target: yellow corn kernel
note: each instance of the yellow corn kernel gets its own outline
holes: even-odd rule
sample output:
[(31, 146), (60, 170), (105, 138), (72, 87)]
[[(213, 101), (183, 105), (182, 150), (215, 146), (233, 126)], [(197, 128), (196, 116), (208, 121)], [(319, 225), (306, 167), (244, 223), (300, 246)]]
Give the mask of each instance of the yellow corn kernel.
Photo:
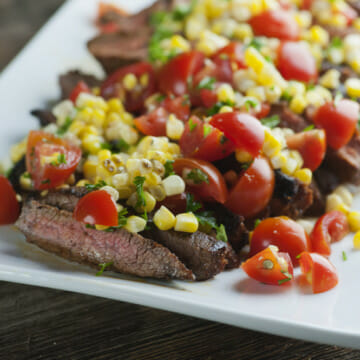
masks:
[(166, 194), (164, 189), (162, 185), (157, 185), (148, 187), (149, 192), (152, 194), (157, 201), (161, 201), (165, 199), (166, 198)]
[(294, 14), (294, 17), (299, 26), (304, 29), (308, 28), (311, 25), (312, 19), (311, 13), (308, 11), (299, 11)]
[(110, 150), (104, 149), (100, 151), (99, 151), (97, 155), (99, 162), (101, 162), (105, 160), (110, 159), (112, 156), (112, 154)]
[(307, 185), (311, 184), (312, 180), (312, 174), (311, 170), (307, 168), (302, 168), (304, 169), (299, 169), (294, 172), (294, 177), (298, 179)]
[(167, 156), (167, 154), (161, 151), (151, 150), (146, 153), (146, 158), (150, 160), (157, 160), (163, 164), (167, 161), (165, 160), (169, 160), (169, 156)]
[(24, 139), (24, 140), (12, 146), (10, 152), (10, 157), (12, 162), (15, 163), (19, 161), (25, 155), (27, 147), (27, 138)]
[(140, 212), (145, 212), (143, 211), (150, 212), (154, 209), (156, 204), (156, 200), (149, 192), (145, 191), (144, 191), (145, 205), (146, 203), (145, 207), (139, 207), (137, 210)]
[(95, 227), (96, 230), (103, 231), (109, 228), (109, 226), (102, 225), (96, 224)]
[(269, 129), (265, 127), (265, 137), (263, 147), (263, 151), (267, 157), (271, 158), (272, 157), (278, 154), (282, 150), (284, 143), (284, 141), (273, 135), (272, 131)]
[(119, 192), (113, 187), (108, 185), (101, 187), (101, 190), (106, 191), (112, 198), (116, 203), (119, 199)]
[(235, 98), (235, 94), (233, 88), (228, 84), (221, 84), (217, 90), (217, 96), (219, 101), (222, 102), (234, 102)]
[(119, 193), (119, 199), (128, 199), (130, 197), (134, 190), (133, 187), (129, 186), (121, 186), (123, 187), (118, 187), (117, 189)]
[(126, 168), (128, 172), (131, 176), (133, 178), (137, 177), (135, 176), (140, 176), (141, 174), (140, 169), (141, 171), (141, 160), (139, 159), (128, 159), (126, 163)]
[(91, 125), (86, 125), (79, 131), (78, 136), (80, 139), (87, 135), (91, 134), (94, 135), (99, 135), (99, 131), (98, 130), (95, 126)]
[(203, 13), (199, 13), (195, 16), (190, 16), (186, 21), (185, 27), (185, 31), (186, 37), (190, 40), (194, 40), (198, 39), (203, 30), (206, 28), (207, 24), (207, 20)]
[(111, 98), (113, 99), (108, 100), (107, 105), (108, 103), (108, 110), (109, 112), (122, 113), (125, 111), (124, 107), (120, 99), (116, 98)]
[(351, 207), (353, 200), (353, 196), (349, 190), (344, 186), (338, 186), (333, 193), (338, 195), (347, 206)]
[(356, 98), (360, 97), (360, 79), (356, 78), (350, 78), (345, 81), (345, 86), (347, 93), (350, 97)]
[(261, 102), (267, 101), (266, 100), (265, 88), (262, 86), (256, 86), (249, 88), (246, 92), (246, 96), (255, 98)]
[(259, 51), (258, 51), (253, 47), (248, 47), (245, 51), (245, 61), (246, 65), (252, 68), (255, 72), (256, 73), (260, 73), (263, 69), (266, 63), (265, 64), (266, 61), (262, 56)]
[(295, 158), (290, 156), (290, 151), (284, 151), (284, 153), (286, 157), (286, 163), (281, 167), (281, 171), (288, 175), (293, 175), (294, 173), (299, 167), (298, 161)]
[(183, 37), (179, 35), (173, 35), (170, 40), (170, 44), (172, 49), (177, 49), (183, 52), (186, 52), (190, 50), (191, 48), (190, 43)]
[(139, 80), (140, 84), (143, 88), (147, 87), (149, 83), (149, 75), (146, 73), (145, 73), (141, 75)]
[(82, 140), (82, 146), (84, 150), (92, 154), (97, 154), (101, 148), (101, 138), (98, 136), (92, 134), (88, 134), (84, 136)]
[(169, 143), (168, 146), (168, 152), (173, 155), (180, 155), (180, 148), (178, 144), (174, 143)]
[(344, 62), (345, 55), (344, 48), (342, 47), (332, 47), (328, 50), (327, 57), (332, 64), (338, 65)]
[(352, 25), (355, 29), (360, 31), (360, 19), (359, 17), (355, 19), (352, 23)]
[(289, 157), (290, 158), (294, 160), (295, 160), (296, 164), (296, 170), (303, 168), (302, 167), (304, 162), (302, 157), (298, 150), (292, 150), (288, 151)]
[(312, 42), (320, 44), (321, 46), (325, 46), (328, 45), (329, 41), (329, 35), (327, 31), (321, 27), (317, 25), (315, 25), (311, 27), (309, 31), (310, 33), (310, 39), (308, 39)]
[(88, 184), (90, 184), (90, 182), (88, 180), (84, 179), (80, 180), (76, 183), (77, 188), (78, 187), (83, 187)]
[(90, 160), (86, 160), (83, 166), (83, 172), (86, 179), (92, 181), (94, 180), (97, 174), (97, 169), (98, 163)]
[(340, 83), (340, 79), (341, 75), (339, 71), (335, 69), (330, 69), (332, 70), (328, 70), (319, 80), (319, 84), (324, 87), (330, 89), (335, 89), (339, 87)]
[(89, 110), (94, 109), (98, 109), (102, 110), (106, 112), (108, 109), (108, 105), (105, 100), (101, 97), (86, 93), (81, 93), (77, 98), (76, 103), (76, 107), (84, 110), (87, 109)]
[(233, 112), (233, 108), (229, 106), (222, 106), (219, 111), (219, 113), (222, 113)]
[(238, 150), (236, 150), (235, 155), (236, 156), (236, 160), (241, 163), (246, 163), (252, 161), (253, 158), (251, 154), (246, 151)]
[(360, 231), (358, 231), (354, 236), (353, 240), (353, 244), (354, 248), (360, 250)]
[(275, 103), (276, 102), (280, 99), (282, 92), (281, 88), (275, 85), (271, 85), (273, 86), (269, 86), (265, 87), (265, 96), (267, 101), (271, 103)]
[(273, 156), (270, 160), (271, 164), (274, 169), (281, 169), (285, 167), (286, 165), (287, 160), (287, 156), (282, 152), (281, 152), (275, 156)]
[(353, 70), (357, 72), (358, 73), (360, 73), (360, 59), (356, 58), (356, 59), (351, 60), (349, 63)]
[(332, 211), (335, 210), (340, 211), (346, 214), (347, 214), (350, 212), (350, 208), (345, 204), (340, 196), (336, 194), (332, 193), (333, 194), (328, 195), (326, 201), (326, 212)]
[(164, 231), (169, 230), (175, 226), (176, 220), (176, 219), (172, 212), (164, 206), (161, 206), (159, 210), (158, 209), (154, 215), (153, 220), (155, 224), (159, 229)]
[(235, 27), (233, 33), (233, 37), (236, 39), (243, 40), (254, 37), (253, 36), (253, 32), (251, 26), (248, 24), (246, 24), (242, 23), (244, 24), (239, 24)]
[(184, 213), (176, 215), (176, 221), (175, 228), (174, 226), (175, 231), (187, 232), (192, 233), (197, 231), (199, 226), (198, 220), (194, 214), (192, 213)]
[(347, 218), (350, 228), (352, 232), (356, 232), (360, 231), (360, 212), (358, 211), (352, 211), (348, 214)]
[(329, 21), (329, 25), (332, 25), (338, 27), (343, 28), (347, 26), (347, 19), (344, 15), (340, 14), (334, 14)]
[(171, 175), (164, 179), (162, 182), (166, 195), (167, 196), (177, 195), (183, 193), (185, 190), (185, 183), (184, 181), (180, 176), (176, 175)]
[(131, 216), (127, 218), (127, 222), (125, 226), (123, 227), (127, 230), (132, 233), (136, 233), (140, 232), (144, 230), (146, 226), (146, 220), (138, 216)]
[(153, 172), (152, 172), (145, 175), (146, 180), (145, 183), (147, 187), (155, 186), (161, 184), (162, 181), (161, 176)]
[(19, 181), (20, 185), (23, 190), (33, 190), (33, 183), (31, 178), (28, 173), (25, 173), (21, 175)]
[(125, 75), (122, 81), (124, 88), (129, 91), (133, 90), (137, 85), (138, 81), (137, 77), (133, 74), (131, 73), (127, 73), (129, 74)]
[(285, 91), (289, 96), (294, 97), (298, 95), (304, 95), (306, 91), (306, 88), (304, 84), (300, 82), (296, 81), (289, 81), (287, 87)]
[(129, 174), (127, 173), (119, 173), (121, 174), (117, 174), (112, 177), (112, 185), (117, 189), (118, 189), (129, 184)]
[(185, 127), (184, 123), (180, 120), (174, 115), (170, 114), (168, 119), (166, 123), (166, 134), (170, 139), (175, 140), (179, 140), (181, 137), (184, 131)]

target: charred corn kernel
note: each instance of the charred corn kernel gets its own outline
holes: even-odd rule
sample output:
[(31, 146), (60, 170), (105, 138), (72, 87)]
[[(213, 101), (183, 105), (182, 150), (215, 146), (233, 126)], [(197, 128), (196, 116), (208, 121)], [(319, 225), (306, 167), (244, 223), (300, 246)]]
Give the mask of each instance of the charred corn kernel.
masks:
[[(341, 75), (339, 71), (335, 69), (330, 69), (332, 70), (328, 70), (319, 80), (320, 85), (326, 88), (331, 89), (335, 89), (339, 87), (340, 83), (340, 79)], [(346, 82), (345, 85), (346, 87)]]
[(233, 36), (235, 39), (242, 40), (249, 39), (253, 37), (253, 32), (251, 26), (248, 24), (237, 24), (233, 31)]
[(333, 193), (338, 195), (347, 206), (351, 207), (353, 200), (353, 196), (349, 190), (344, 186), (338, 186)]
[(252, 161), (253, 157), (252, 158), (251, 154), (246, 151), (238, 150), (237, 149), (235, 153), (236, 159), (237, 161), (241, 163), (246, 163)]
[(350, 78), (345, 81), (345, 85), (344, 83), (348, 96), (356, 98), (360, 97), (360, 79), (356, 78)]
[(184, 192), (185, 190), (185, 183), (183, 179), (180, 176), (176, 175), (171, 175), (163, 180), (162, 183), (163, 186), (166, 194), (166, 196), (170, 196), (180, 194)]
[(20, 185), (23, 190), (33, 190), (33, 183), (31, 178), (28, 173), (23, 173), (20, 177), (19, 181)]
[(105, 100), (101, 97), (86, 93), (80, 93), (76, 100), (76, 107), (82, 109), (87, 109), (85, 108), (92, 109), (99, 109), (105, 111), (109, 110), (108, 109), (108, 105)]
[(97, 155), (99, 162), (109, 159), (112, 157), (112, 154), (110, 150), (104, 149), (100, 151), (99, 151)]
[(150, 186), (148, 189), (150, 193), (156, 200), (157, 201), (161, 201), (165, 199), (166, 198), (166, 194), (163, 186), (160, 184), (161, 185)]
[(133, 189), (131, 186), (121, 186), (123, 187), (118, 187), (117, 189), (119, 193), (119, 199), (128, 199), (130, 197), (134, 190)]
[(181, 137), (184, 131), (185, 127), (184, 123), (180, 120), (174, 115), (170, 114), (168, 119), (166, 123), (166, 134), (170, 139), (175, 140), (179, 140)]
[(178, 144), (174, 143), (169, 143), (168, 146), (168, 152), (173, 155), (180, 155), (180, 148)]
[(176, 220), (176, 219), (172, 212), (164, 206), (161, 206), (159, 210), (156, 211), (154, 215), (153, 220), (155, 224), (159, 229), (164, 231), (169, 230), (175, 226)]
[(119, 199), (119, 193), (114, 187), (106, 185), (107, 186), (103, 186), (100, 190), (106, 191), (112, 198), (116, 203)]
[(233, 108), (229, 106), (222, 106), (219, 111), (219, 113), (222, 113), (233, 112)]
[(146, 220), (138, 216), (130, 216), (127, 218), (127, 222), (125, 226), (123, 227), (127, 230), (132, 233), (137, 233), (143, 231), (145, 228), (147, 223)]
[(125, 89), (129, 91), (133, 90), (137, 85), (138, 84), (138, 80), (136, 76), (134, 74), (130, 73), (126, 74), (128, 75), (125, 75), (122, 81), (122, 83)]
[(120, 173), (122, 174), (117, 174), (112, 177), (112, 184), (116, 189), (120, 188), (129, 184), (129, 174), (127, 173)]
[(228, 84), (221, 84), (217, 90), (217, 93), (218, 101), (223, 102), (234, 102), (235, 98), (235, 96), (233, 88)]
[(354, 236), (353, 240), (353, 244), (354, 248), (359, 250), (360, 248), (360, 231), (358, 231)]
[(151, 145), (150, 146), (150, 150), (157, 150), (165, 152), (169, 151), (168, 150), (169, 139), (166, 137), (152, 137)]
[(139, 80), (140, 84), (143, 88), (147, 87), (149, 83), (149, 75), (146, 73), (145, 73), (141, 75)]
[(291, 100), (289, 106), (292, 111), (298, 114), (302, 114), (305, 109), (307, 105), (307, 99), (302, 95), (295, 95)]
[(301, 219), (296, 221), (299, 225), (303, 227), (306, 233), (309, 234), (311, 233), (314, 227), (314, 223), (308, 220)]
[(25, 155), (27, 147), (27, 138), (26, 138), (20, 142), (19, 143), (12, 146), (10, 152), (10, 157), (12, 162), (15, 163), (19, 161)]
[(76, 183), (77, 188), (78, 187), (83, 187), (88, 184), (90, 184), (90, 182), (88, 180), (84, 179), (80, 180)]
[(166, 153), (161, 151), (151, 150), (146, 153), (146, 158), (150, 160), (157, 160), (163, 164), (167, 161), (165, 160), (169, 160), (170, 157), (166, 155)]
[(184, 52), (190, 51), (191, 47), (189, 42), (183, 37), (179, 35), (173, 35), (170, 40), (171, 49), (181, 50), (179, 51)]
[(120, 167), (124, 167), (126, 163), (129, 158), (129, 155), (125, 153), (119, 153), (117, 154), (113, 154), (111, 155), (111, 159), (114, 163), (115, 165), (119, 167), (118, 169), (118, 171)]
[(198, 220), (194, 214), (192, 213), (184, 213), (176, 215), (176, 221), (175, 228), (174, 226), (175, 231), (179, 231), (184, 232), (193, 233), (197, 231), (199, 226)]
[(153, 172), (161, 176), (163, 176), (165, 172), (165, 168), (164, 168), (163, 164), (156, 160), (152, 160), (151, 162), (152, 164)]
[(65, 123), (67, 118), (73, 118), (75, 114), (75, 110), (73, 102), (69, 100), (64, 100), (58, 104), (52, 109), (52, 113), (56, 118), (56, 122), (58, 126), (63, 126)]
[(265, 88), (262, 86), (254, 86), (256, 87), (249, 88), (246, 92), (246, 96), (255, 98), (261, 102), (267, 101), (266, 100)]
[(276, 169), (281, 169), (285, 167), (286, 165), (287, 159), (286, 155), (282, 152), (280, 152), (280, 153), (272, 157), (270, 160), (271, 163), (273, 168)]
[(111, 98), (113, 99), (108, 100), (107, 104), (108, 106), (108, 111), (110, 112), (121, 113), (125, 111), (124, 107), (120, 99), (116, 98)]
[(348, 214), (347, 218), (350, 228), (352, 232), (356, 232), (360, 231), (360, 212), (358, 211), (352, 211)]
[(307, 185), (311, 184), (312, 180), (312, 174), (311, 170), (307, 168), (302, 168), (304, 169), (299, 169), (294, 172), (294, 177), (298, 179), (302, 182)]
[(98, 136), (92, 134), (88, 134), (84, 136), (82, 140), (82, 145), (83, 149), (91, 154), (97, 154), (101, 147), (102, 138)]
[(159, 184), (161, 184), (162, 181), (161, 176), (153, 172), (152, 172), (145, 175), (146, 180), (145, 183), (147, 187), (155, 186)]

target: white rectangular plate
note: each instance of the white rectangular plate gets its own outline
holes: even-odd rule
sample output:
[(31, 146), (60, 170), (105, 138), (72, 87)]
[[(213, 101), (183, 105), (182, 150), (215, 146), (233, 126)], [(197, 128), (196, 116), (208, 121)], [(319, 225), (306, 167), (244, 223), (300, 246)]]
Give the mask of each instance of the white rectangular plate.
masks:
[[(311, 295), (294, 284), (290, 287), (273, 287), (260, 284), (247, 278), (240, 268), (220, 274), (213, 280), (202, 283), (145, 281), (130, 277), (112, 274), (96, 277), (93, 270), (67, 262), (25, 243), (23, 236), (9, 227), (1, 227), (0, 232), (0, 279), (8, 281), (66, 290), (88, 294), (140, 304), (261, 331), (307, 340), (356, 348), (360, 348), (360, 313), (359, 309), (360, 289), (359, 275), (360, 253), (352, 250), (352, 241), (350, 236), (334, 246), (331, 259), (339, 271), (340, 283), (334, 290), (320, 295)], [(56, 99), (59, 94), (57, 83), (57, 75), (72, 68), (78, 68), (101, 75), (100, 68), (87, 52), (85, 44), (96, 32), (92, 23), (96, 10), (97, 0), (73, 0), (66, 3), (62, 8), (4, 72), (0, 77), (0, 94), (2, 99), (0, 109), (0, 155), (5, 156), (11, 144), (22, 138), (28, 130), (37, 126), (36, 121), (28, 114), (31, 109), (42, 106), (49, 100)], [(151, 2), (141, 0), (133, 1), (117, 1), (130, 11), (135, 11)], [(349, 260), (342, 261), (342, 251), (346, 251)], [(360, 209), (359, 197), (353, 207)]]

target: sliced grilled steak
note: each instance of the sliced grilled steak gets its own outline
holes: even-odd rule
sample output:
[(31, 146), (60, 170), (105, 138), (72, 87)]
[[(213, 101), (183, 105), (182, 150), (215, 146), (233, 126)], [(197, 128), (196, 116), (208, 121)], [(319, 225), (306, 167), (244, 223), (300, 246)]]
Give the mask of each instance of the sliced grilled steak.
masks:
[(164, 279), (173, 279), (194, 280), (194, 275), (177, 257), (166, 248), (152, 240), (143, 237), (137, 234), (132, 234), (122, 228), (113, 232), (105, 232), (87, 228), (81, 223), (74, 220), (70, 212), (40, 203), (34, 200), (29, 200), (24, 204), (21, 215), (15, 225), (24, 233), (28, 242), (33, 243), (45, 250), (56, 254), (71, 261), (96, 266), (102, 263), (114, 263), (107, 269), (127, 274)]
[(52, 112), (48, 110), (44, 110), (36, 109), (32, 111), (31, 110), (31, 115), (32, 115), (38, 119), (41, 127), (44, 127), (50, 124), (55, 123), (56, 123), (56, 118), (52, 113)]
[(90, 52), (101, 64), (107, 73), (110, 74), (122, 66), (128, 65), (135, 62), (147, 60), (148, 49), (148, 45), (151, 34), (151, 31), (147, 28), (141, 28), (129, 33), (125, 32), (120, 32), (104, 34), (101, 34), (88, 42), (88, 48)]
[(275, 187), (273, 197), (269, 205), (269, 210), (270, 216), (279, 216), (284, 215), (296, 219), (302, 216), (313, 203), (313, 192), (310, 186), (306, 185), (298, 180), (285, 174), (278, 170), (275, 170)]
[(101, 82), (100, 80), (95, 77), (91, 75), (85, 74), (77, 70), (74, 70), (60, 76), (59, 78), (59, 82), (61, 89), (62, 95), (62, 99), (68, 99), (72, 91), (78, 83), (78, 82), (83, 81), (90, 87), (95, 87), (100, 86)]
[(19, 181), (20, 176), (26, 171), (26, 167), (25, 156), (23, 158), (16, 163), (15, 163), (8, 176), (8, 178), (17, 193), (21, 193), (21, 189)]
[(173, 231), (172, 230), (168, 231), (154, 230), (153, 235), (155, 239), (176, 254), (185, 265), (192, 270), (196, 277), (196, 280), (207, 280), (224, 270), (227, 263), (226, 257), (228, 250), (226, 243), (219, 241), (212, 237), (204, 233), (198, 232), (191, 234)]
[(325, 211), (325, 196), (324, 196), (315, 180), (314, 179), (310, 187), (313, 193), (313, 202), (311, 206), (306, 210), (305, 215), (308, 216), (315, 216), (317, 217), (322, 215)]

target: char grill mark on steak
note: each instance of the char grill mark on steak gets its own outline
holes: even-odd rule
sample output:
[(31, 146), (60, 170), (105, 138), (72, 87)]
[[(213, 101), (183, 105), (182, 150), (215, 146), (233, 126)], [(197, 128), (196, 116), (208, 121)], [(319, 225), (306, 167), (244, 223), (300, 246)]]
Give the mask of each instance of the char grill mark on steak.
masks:
[(38, 202), (34, 200), (30, 200), (25, 203), (20, 217), (15, 225), (24, 233), (28, 242), (33, 243), (45, 250), (56, 254), (69, 260), (88, 265), (97, 266), (102, 263), (114, 262), (108, 269), (127, 274), (164, 279), (172, 279), (193, 280), (195, 275), (172, 253), (168, 249), (152, 240), (143, 237), (137, 234), (132, 234), (124, 229), (120, 229), (113, 232), (103, 232), (88, 228), (83, 224), (73, 219), (70, 212), (58, 209)]
[(219, 241), (212, 237), (204, 233), (198, 232), (191, 234), (173, 231), (173, 230), (166, 231), (156, 230), (153, 231), (153, 235), (156, 240), (176, 254), (185, 265), (193, 271), (197, 280), (207, 280), (224, 270), (227, 263), (226, 257), (228, 250), (227, 245), (223, 242)]
[(17, 193), (21, 193), (22, 191), (19, 180), (21, 175), (26, 171), (26, 165), (25, 156), (23, 156), (19, 161), (15, 163), (8, 176), (8, 178)]
[(75, 71), (70, 71), (64, 74), (59, 77), (59, 82), (61, 90), (62, 95), (62, 99), (68, 99), (72, 91), (78, 83), (78, 82), (82, 81), (86, 83), (90, 88), (95, 87), (97, 87), (101, 85), (101, 81), (92, 75), (86, 74), (81, 72), (77, 70), (73, 70)]

